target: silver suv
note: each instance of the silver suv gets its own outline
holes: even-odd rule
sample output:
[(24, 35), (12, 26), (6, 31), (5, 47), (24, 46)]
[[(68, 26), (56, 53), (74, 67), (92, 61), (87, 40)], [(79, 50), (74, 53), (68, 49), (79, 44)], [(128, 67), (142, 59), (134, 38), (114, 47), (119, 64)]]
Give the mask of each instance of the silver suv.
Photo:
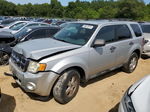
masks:
[[(143, 39), (141, 30), (138, 23), (134, 22), (112, 21), (82, 21), (71, 23), (57, 33), (55, 34), (53, 38), (41, 39), (33, 40), (19, 44), (13, 49), (11, 58), (9, 62), (10, 66), (13, 76), (16, 81), (25, 91), (35, 93), (42, 96), (48, 96), (52, 92), (55, 99), (57, 102), (64, 104), (72, 100), (78, 92), (80, 82), (85, 82), (92, 78), (110, 71), (120, 67), (122, 67), (124, 71), (130, 73), (134, 71), (136, 67), (142, 52), (143, 43)], [(139, 29), (140, 33), (139, 35), (136, 35), (134, 29), (133, 31), (133, 26)]]

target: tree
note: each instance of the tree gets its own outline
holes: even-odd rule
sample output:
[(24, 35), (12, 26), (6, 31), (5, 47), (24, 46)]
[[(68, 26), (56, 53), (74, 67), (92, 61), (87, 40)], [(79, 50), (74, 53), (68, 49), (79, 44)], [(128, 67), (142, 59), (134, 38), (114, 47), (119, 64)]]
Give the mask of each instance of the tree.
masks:
[(143, 10), (145, 5), (144, 4), (144, 3), (138, 0), (120, 0), (118, 6), (118, 13), (116, 17), (121, 18), (126, 18), (135, 19), (139, 19), (144, 17), (144, 13)]
[(64, 12), (64, 8), (62, 6), (60, 2), (57, 1), (59, 0), (51, 0), (51, 17), (63, 17)]

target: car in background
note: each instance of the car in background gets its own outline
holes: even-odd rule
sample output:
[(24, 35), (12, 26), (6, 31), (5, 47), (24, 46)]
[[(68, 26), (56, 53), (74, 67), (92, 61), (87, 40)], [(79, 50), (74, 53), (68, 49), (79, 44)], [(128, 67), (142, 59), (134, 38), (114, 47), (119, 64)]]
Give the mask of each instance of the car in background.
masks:
[(3, 28), (9, 24), (14, 22), (18, 20), (17, 19), (11, 18), (3, 20), (0, 24), (0, 28)]
[(66, 23), (66, 21), (59, 21), (55, 23), (57, 24), (56, 25), (60, 26), (62, 24)]
[(143, 54), (149, 56), (150, 56), (150, 23), (146, 22), (142, 22), (144, 23), (140, 23), (141, 27), (143, 31), (145, 42), (144, 49), (143, 50)]
[(53, 20), (51, 19), (47, 19), (43, 20), (44, 23), (48, 23), (49, 24), (53, 23)]
[(33, 21), (36, 22), (42, 22), (46, 19), (42, 18), (37, 18)]
[(0, 29), (0, 31), (3, 31), (6, 30), (4, 31), (11, 30), (15, 27), (21, 25), (23, 25), (29, 22), (27, 21), (16, 21), (14, 22), (13, 22), (5, 26), (5, 27)]
[(4, 17), (0, 16), (0, 24), (5, 18)]
[[(52, 38), (42, 39), (38, 39), (24, 42), (19, 44), (14, 47), (12, 53), (11, 57), (9, 61), (10, 68), (13, 77), (20, 86), (27, 92), (35, 93), (42, 96), (48, 96), (53, 92), (54, 99), (60, 103), (63, 104), (67, 103), (73, 99), (76, 95), (79, 88), (80, 82), (85, 82), (95, 77), (103, 74), (118, 68), (122, 67), (123, 71), (128, 73), (132, 73), (136, 68), (140, 57), (142, 52), (143, 42), (143, 37), (141, 29), (137, 22), (123, 21), (108, 21), (87, 21), (73, 22), (68, 25), (55, 34)], [(136, 34), (137, 32), (134, 28), (138, 28), (138, 34)]]
[(8, 63), (8, 61), (12, 51), (12, 47), (13, 47), (18, 43), (19, 43), (30, 40), (42, 38), (48, 38), (52, 37), (55, 33), (59, 31), (61, 29), (58, 27), (40, 27), (37, 26), (33, 27), (28, 27), (23, 29), (17, 33), (15, 34), (13, 34), (9, 32), (0, 32), (0, 65), (7, 65)]
[(150, 83), (149, 85), (150, 81), (150, 75), (149, 75), (145, 77), (131, 86), (125, 93), (120, 103), (118, 112), (150, 112), (150, 105), (149, 107), (150, 101)]
[(17, 33), (18, 32), (27, 27), (37, 26), (41, 27), (42, 26), (49, 26), (49, 24), (40, 22), (33, 22), (28, 21), (20, 23), (19, 23), (13, 26), (8, 30), (9, 29), (4, 29), (0, 31), (4, 31), (11, 32), (13, 34)]
[(65, 23), (61, 23), (63, 24), (59, 25), (59, 27), (64, 28), (65, 27), (70, 23), (72, 22), (67, 22)]

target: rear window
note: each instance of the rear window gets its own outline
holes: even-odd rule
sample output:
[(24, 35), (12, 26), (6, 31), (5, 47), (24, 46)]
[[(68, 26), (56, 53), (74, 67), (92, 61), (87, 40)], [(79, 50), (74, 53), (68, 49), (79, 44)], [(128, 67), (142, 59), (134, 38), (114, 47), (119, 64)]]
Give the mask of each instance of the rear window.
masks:
[(144, 33), (150, 33), (150, 25), (141, 25), (141, 27)]
[(131, 26), (136, 36), (137, 37), (143, 36), (142, 35), (142, 33), (138, 25), (136, 24), (132, 24), (129, 26)]

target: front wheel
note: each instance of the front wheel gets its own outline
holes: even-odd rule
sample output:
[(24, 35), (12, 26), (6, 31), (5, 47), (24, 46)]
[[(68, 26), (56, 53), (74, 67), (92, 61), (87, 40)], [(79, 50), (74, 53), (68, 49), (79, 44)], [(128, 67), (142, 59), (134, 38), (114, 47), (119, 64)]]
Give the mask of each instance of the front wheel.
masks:
[(62, 74), (55, 85), (53, 89), (53, 93), (54, 99), (58, 102), (62, 104), (65, 104), (72, 100), (76, 95), (78, 91), (80, 82), (80, 77), (79, 77), (80, 75), (78, 71), (74, 69), (72, 69), (67, 71), (63, 74)]
[(9, 57), (10, 57), (8, 53), (1, 51), (0, 52), (0, 66), (5, 65), (9, 64), (8, 63)]
[(130, 57), (128, 61), (123, 67), (123, 71), (128, 72), (126, 73), (131, 73), (136, 69), (138, 62), (138, 58), (139, 60), (137, 53), (133, 53)]

